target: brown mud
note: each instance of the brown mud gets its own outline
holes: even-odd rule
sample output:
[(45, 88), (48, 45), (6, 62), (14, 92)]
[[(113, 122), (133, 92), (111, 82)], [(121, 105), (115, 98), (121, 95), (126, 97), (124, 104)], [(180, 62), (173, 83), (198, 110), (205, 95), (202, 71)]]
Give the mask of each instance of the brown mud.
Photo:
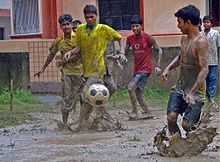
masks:
[[(33, 121), (30, 121), (26, 124), (21, 125), (11, 128), (0, 129), (0, 162), (73, 162), (77, 161), (84, 162), (99, 162), (118, 162), (116, 161), (125, 162), (205, 162), (220, 162), (220, 135), (218, 134), (206, 150), (196, 156), (186, 156), (178, 158), (170, 157), (162, 157), (157, 149), (153, 144), (154, 138), (158, 131), (164, 127), (166, 122), (166, 112), (158, 108), (154, 107), (152, 112), (153, 118), (144, 117), (140, 120), (130, 120), (126, 112), (119, 108), (118, 107), (108, 112), (115, 118), (119, 118), (122, 123), (124, 129), (119, 130), (99, 132), (91, 130), (82, 131), (77, 133), (74, 133), (68, 130), (60, 130), (57, 126), (56, 120), (61, 120), (60, 112), (57, 110), (52, 113), (35, 113), (31, 114), (37, 119)], [(211, 122), (213, 126), (217, 127), (217, 133), (220, 132), (220, 117), (219, 112), (212, 115)], [(77, 114), (72, 116), (73, 121), (76, 121), (78, 115)]]

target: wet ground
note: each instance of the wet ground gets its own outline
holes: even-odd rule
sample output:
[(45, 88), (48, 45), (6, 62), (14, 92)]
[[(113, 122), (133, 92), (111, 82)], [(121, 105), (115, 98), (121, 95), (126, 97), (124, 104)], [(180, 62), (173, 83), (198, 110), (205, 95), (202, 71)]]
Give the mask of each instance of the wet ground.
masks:
[[(58, 130), (56, 123), (54, 119), (60, 120), (61, 117), (59, 111), (55, 107), (53, 113), (36, 113), (32, 114), (35, 118), (35, 120), (26, 124), (11, 128), (0, 129), (0, 162), (73, 162), (77, 161), (84, 162), (111, 162), (109, 161), (118, 162), (116, 161), (125, 162), (184, 162), (220, 162), (220, 135), (216, 136), (213, 143), (200, 155), (193, 157), (170, 158), (162, 157), (158, 154), (157, 149), (153, 145), (153, 138), (157, 131), (165, 125), (166, 121), (166, 112), (156, 107), (152, 108), (155, 118), (146, 120), (128, 121), (125, 110), (124, 112), (118, 108), (111, 111), (114, 117), (120, 118), (124, 126), (125, 130), (106, 132), (100, 132), (86, 131), (77, 133), (73, 133), (69, 131), (62, 131)], [(212, 123), (218, 127), (217, 131), (220, 133), (220, 124), (219, 113), (216, 113), (213, 119)]]

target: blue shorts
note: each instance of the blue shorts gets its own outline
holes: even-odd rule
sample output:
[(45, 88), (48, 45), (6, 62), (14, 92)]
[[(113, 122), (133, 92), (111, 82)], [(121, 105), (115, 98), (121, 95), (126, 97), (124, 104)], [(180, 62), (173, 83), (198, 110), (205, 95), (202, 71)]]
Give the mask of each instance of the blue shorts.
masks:
[(200, 101), (196, 101), (195, 104), (187, 104), (184, 99), (182, 94), (179, 93), (174, 91), (175, 92), (171, 92), (168, 103), (167, 112), (167, 113), (174, 112), (178, 113), (179, 114), (184, 115), (183, 118), (187, 120), (190, 127), (191, 127), (196, 123), (199, 121), (202, 107), (204, 104), (204, 102)]
[(146, 84), (148, 78), (150, 74), (144, 73), (135, 73), (133, 76), (132, 80), (129, 82), (128, 87), (134, 87), (134, 86), (140, 90), (143, 91)]

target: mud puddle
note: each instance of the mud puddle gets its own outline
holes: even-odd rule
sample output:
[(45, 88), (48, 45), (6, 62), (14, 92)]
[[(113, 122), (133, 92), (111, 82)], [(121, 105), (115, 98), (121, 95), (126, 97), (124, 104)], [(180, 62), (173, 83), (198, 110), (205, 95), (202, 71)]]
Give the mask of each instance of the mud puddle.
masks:
[[(122, 111), (114, 110), (110, 113), (121, 119), (126, 129), (121, 131), (103, 132), (85, 131), (77, 133), (73, 133), (69, 131), (58, 131), (54, 119), (60, 120), (60, 114), (58, 111), (54, 113), (39, 113), (31, 114), (38, 119), (29, 124), (26, 124), (11, 128), (0, 129), (0, 161), (3, 162), (73, 162), (77, 161), (84, 162), (118, 162), (116, 161), (125, 162), (183, 162), (219, 162), (220, 158), (220, 134), (215, 138), (213, 143), (201, 155), (194, 157), (170, 158), (161, 157), (158, 153), (157, 149), (153, 146), (153, 138), (157, 131), (163, 127), (166, 122), (166, 113), (161, 110), (153, 111), (153, 115), (157, 117), (149, 120), (128, 121), (128, 119)], [(212, 123), (218, 126), (218, 134), (220, 131), (219, 120), (219, 114), (216, 114)]]

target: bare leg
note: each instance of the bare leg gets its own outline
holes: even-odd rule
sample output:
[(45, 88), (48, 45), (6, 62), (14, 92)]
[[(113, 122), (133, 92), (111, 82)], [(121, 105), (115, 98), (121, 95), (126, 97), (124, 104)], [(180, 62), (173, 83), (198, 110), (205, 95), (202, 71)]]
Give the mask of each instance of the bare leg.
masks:
[(68, 125), (67, 124), (69, 113), (68, 111), (62, 110), (62, 120), (64, 125)]
[(82, 103), (81, 105), (80, 112), (79, 121), (79, 125), (77, 129), (80, 130), (82, 127), (83, 122), (88, 120), (90, 116), (91, 112), (92, 114), (93, 108), (93, 107), (87, 103)]
[(135, 90), (137, 87), (135, 83), (136, 82), (133, 82), (131, 81), (128, 86), (128, 91), (132, 107), (132, 113), (136, 113), (136, 115), (138, 111), (137, 104), (137, 100), (135, 92)]
[(144, 112), (145, 113), (149, 113), (150, 112), (148, 108), (147, 104), (144, 99), (144, 95), (143, 91), (137, 88), (135, 91), (136, 93), (137, 99), (141, 107)]
[(171, 135), (177, 133), (175, 132), (180, 132), (178, 125), (177, 126), (177, 121), (178, 113), (174, 112), (169, 112), (167, 115), (168, 124), (168, 128)]

